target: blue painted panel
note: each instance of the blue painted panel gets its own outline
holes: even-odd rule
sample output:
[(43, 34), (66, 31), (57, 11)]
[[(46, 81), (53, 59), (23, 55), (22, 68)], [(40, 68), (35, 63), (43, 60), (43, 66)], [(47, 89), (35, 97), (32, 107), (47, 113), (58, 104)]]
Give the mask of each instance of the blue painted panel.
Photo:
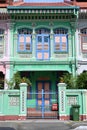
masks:
[(38, 60), (48, 60), (50, 55), (50, 51), (49, 40), (49, 34), (39, 34), (38, 36), (37, 34), (37, 38), (36, 42), (37, 40), (36, 47), (36, 56)]

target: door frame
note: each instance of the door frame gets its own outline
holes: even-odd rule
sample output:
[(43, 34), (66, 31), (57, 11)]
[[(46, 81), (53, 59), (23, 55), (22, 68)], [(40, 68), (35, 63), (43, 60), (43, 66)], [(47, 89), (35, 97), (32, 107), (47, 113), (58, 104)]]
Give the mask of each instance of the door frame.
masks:
[[(38, 94), (38, 83), (42, 83), (43, 85), (42, 86), (42, 90), (41, 91), (42, 97), (45, 93), (44, 88), (44, 83), (49, 83), (49, 92), (50, 94), (51, 86), (51, 81), (47, 80), (46, 81), (44, 80), (38, 80), (36, 83), (36, 94), (37, 92), (36, 99), (36, 108), (38, 105), (38, 96), (37, 98)], [(48, 100), (43, 97), (41, 98), (42, 102), (42, 105), (44, 108), (45, 104), (44, 105), (45, 101), (46, 100)], [(51, 98), (49, 93), (49, 95), (49, 102), (50, 104), (50, 100)]]

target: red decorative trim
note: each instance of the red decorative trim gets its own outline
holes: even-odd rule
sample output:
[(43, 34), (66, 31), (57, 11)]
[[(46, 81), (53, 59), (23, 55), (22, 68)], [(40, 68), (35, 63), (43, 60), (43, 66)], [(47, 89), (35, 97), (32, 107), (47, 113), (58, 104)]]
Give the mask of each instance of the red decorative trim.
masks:
[(4, 118), (4, 116), (0, 116), (0, 121), (6, 120)]
[(61, 120), (70, 120), (70, 116), (59, 116), (58, 119)]
[[(26, 116), (22, 116), (14, 115), (8, 115), (4, 116), (0, 116), (0, 121), (11, 120), (26, 120)], [(64, 116), (59, 116), (58, 119), (61, 120), (73, 120), (72, 117), (67, 115), (67, 116), (62, 115)], [(80, 115), (79, 118), (81, 121), (86, 120), (86, 115)], [(47, 116), (49, 115), (44, 115)]]
[(0, 116), (0, 119), (1, 121), (6, 120), (26, 120), (26, 116), (22, 116), (14, 115), (7, 115), (5, 116)]
[[(73, 120), (72, 116), (59, 116), (58, 119), (61, 120)], [(84, 121), (82, 120), (86, 120), (86, 115), (80, 115), (79, 118), (79, 120)]]
[(80, 119), (81, 121), (86, 120), (86, 115), (80, 115)]

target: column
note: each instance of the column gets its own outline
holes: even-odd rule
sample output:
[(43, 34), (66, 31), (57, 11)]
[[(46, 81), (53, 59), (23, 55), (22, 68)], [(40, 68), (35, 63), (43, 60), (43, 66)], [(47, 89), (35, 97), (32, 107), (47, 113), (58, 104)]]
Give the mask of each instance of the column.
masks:
[[(10, 65), (6, 65), (6, 71), (5, 76), (5, 80), (8, 80), (9, 82), (10, 78)], [(8, 89), (8, 86), (5, 82), (4, 89)]]
[(73, 76), (76, 76), (76, 46), (75, 41), (76, 43), (75, 38), (75, 26), (76, 26), (74, 22), (71, 22), (72, 34), (71, 32), (72, 38), (72, 63), (71, 61), (72, 65), (72, 72)]
[[(82, 98), (82, 103), (81, 104), (82, 105), (82, 116), (81, 116), (81, 120), (86, 120), (87, 109), (86, 111), (87, 107), (86, 107), (87, 106), (87, 91), (86, 90), (82, 90), (81, 95), (82, 97), (81, 98)], [(81, 106), (80, 106), (81, 107)], [(80, 109), (81, 109), (81, 108)]]
[(65, 104), (66, 100), (66, 84), (64, 83), (59, 83), (58, 86), (58, 97), (59, 109), (59, 113), (58, 111), (59, 115), (59, 120), (66, 120), (67, 116), (66, 118), (66, 102)]
[(32, 40), (32, 60), (35, 60), (36, 59), (36, 55), (35, 57), (36, 53), (36, 38), (35, 29), (33, 29)]
[(76, 54), (75, 41), (75, 29), (76, 27), (75, 22), (71, 22), (70, 24), (71, 24), (72, 33), (71, 31), (72, 40), (72, 55), (74, 61), (76, 55), (75, 52)]
[(7, 23), (8, 31), (8, 55), (9, 57), (13, 57), (14, 49), (13, 42), (14, 44), (13, 37), (13, 33), (14, 27), (14, 23)]
[(19, 87), (20, 85), (20, 119), (23, 119), (21, 120), (26, 119), (27, 113), (27, 106), (26, 102), (27, 98), (27, 86), (29, 86), (25, 83), (20, 83)]
[(87, 119), (87, 91), (86, 89), (85, 95), (85, 99), (86, 111), (86, 121)]
[(76, 64), (73, 64), (72, 62), (72, 72), (74, 78), (76, 75)]
[(72, 46), (72, 39), (71, 32), (69, 32), (68, 36), (68, 40), (69, 46), (68, 44), (69, 54), (69, 58), (68, 56), (70, 62), (72, 59), (72, 49), (73, 51)]
[(11, 64), (10, 67), (10, 79), (13, 78), (14, 72), (14, 65)]
[(51, 55), (50, 60), (53, 60), (53, 49), (54, 47), (53, 42), (54, 44), (53, 39), (53, 29), (51, 27), (50, 39), (50, 54), (51, 52), (50, 57)]

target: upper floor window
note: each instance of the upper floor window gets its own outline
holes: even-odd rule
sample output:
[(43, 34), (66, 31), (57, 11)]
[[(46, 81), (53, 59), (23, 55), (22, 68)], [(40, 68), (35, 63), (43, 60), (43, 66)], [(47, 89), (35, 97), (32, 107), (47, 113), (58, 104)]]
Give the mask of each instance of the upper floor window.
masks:
[(0, 54), (2, 54), (4, 49), (4, 30), (2, 29), (0, 29)]
[(68, 34), (67, 36), (68, 32), (68, 29), (62, 28), (58, 28), (54, 30), (54, 51), (57, 52), (67, 52), (68, 50)]
[(82, 30), (81, 28), (81, 46), (82, 52), (87, 52), (87, 28), (83, 28)]
[(18, 29), (18, 52), (31, 52), (32, 47), (31, 43), (32, 45), (32, 41), (31, 36), (32, 30), (27, 28), (21, 28), (23, 29)]

